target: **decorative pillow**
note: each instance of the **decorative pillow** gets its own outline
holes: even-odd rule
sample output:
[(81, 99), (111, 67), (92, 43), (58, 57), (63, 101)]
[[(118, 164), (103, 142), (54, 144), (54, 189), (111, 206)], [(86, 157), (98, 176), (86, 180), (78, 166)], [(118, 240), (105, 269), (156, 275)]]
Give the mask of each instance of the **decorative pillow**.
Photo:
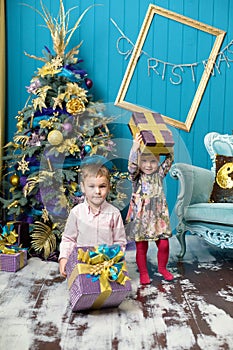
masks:
[(223, 203), (233, 203), (233, 156), (216, 155), (215, 161), (216, 167), (216, 171), (215, 180), (210, 198), (210, 202)]

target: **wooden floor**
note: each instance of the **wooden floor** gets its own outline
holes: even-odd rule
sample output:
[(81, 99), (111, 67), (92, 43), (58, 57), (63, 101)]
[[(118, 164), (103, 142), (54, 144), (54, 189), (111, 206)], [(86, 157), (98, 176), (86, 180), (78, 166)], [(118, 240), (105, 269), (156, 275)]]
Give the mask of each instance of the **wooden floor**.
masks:
[(127, 251), (126, 256), (129, 272), (132, 279), (132, 292), (121, 304), (118, 308), (78, 313), (73, 313), (70, 308), (67, 282), (59, 276), (57, 262), (44, 262), (37, 258), (29, 258), (28, 265), (16, 273), (0, 272), (0, 349), (13, 350), (91, 350), (115, 350), (170, 349), (174, 350), (189, 349), (202, 349), (206, 350), (233, 349), (233, 251), (225, 251), (211, 247), (194, 236), (188, 236), (187, 253), (182, 262), (177, 261), (176, 255), (180, 249), (175, 236), (171, 240), (171, 250), (169, 266), (176, 278), (173, 282), (164, 282), (156, 271), (156, 246), (151, 244), (149, 250), (149, 262), (150, 274), (153, 279), (151, 286), (140, 287), (135, 262), (135, 250)]

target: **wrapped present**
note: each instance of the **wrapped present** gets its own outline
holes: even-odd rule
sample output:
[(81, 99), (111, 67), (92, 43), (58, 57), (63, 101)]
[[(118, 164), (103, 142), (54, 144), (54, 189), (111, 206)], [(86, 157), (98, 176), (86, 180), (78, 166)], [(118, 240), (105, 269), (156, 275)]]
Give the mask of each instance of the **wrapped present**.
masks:
[(0, 253), (0, 270), (3, 271), (11, 272), (15, 272), (27, 265), (27, 251), (26, 249), (22, 249), (6, 248), (5, 246), (4, 253)]
[(70, 303), (73, 311), (78, 311), (90, 309), (95, 309), (118, 306), (128, 294), (131, 290), (131, 286), (130, 279), (127, 272), (124, 254), (120, 249), (120, 245), (109, 246), (103, 245), (93, 248), (79, 248), (75, 247), (68, 260), (66, 267), (70, 297)]
[(0, 234), (4, 233), (2, 232), (7, 232), (14, 231), (17, 235), (17, 239), (16, 244), (21, 247), (24, 248), (29, 248), (31, 244), (31, 239), (29, 229), (29, 225), (27, 222), (17, 221), (12, 221), (6, 222), (0, 221)]
[(134, 138), (136, 133), (140, 133), (142, 136), (144, 146), (143, 144), (142, 151), (145, 146), (150, 152), (156, 155), (163, 155), (168, 154), (173, 152), (174, 140), (171, 132), (166, 125), (161, 115), (157, 113), (147, 112), (142, 113), (134, 112), (130, 120), (128, 125)]
[(19, 248), (19, 246), (15, 244), (18, 236), (14, 228), (13, 224), (9, 225), (7, 225), (1, 226), (2, 232), (1, 230), (0, 237), (0, 270), (2, 271), (15, 272), (23, 267), (27, 264), (27, 250), (25, 249)]

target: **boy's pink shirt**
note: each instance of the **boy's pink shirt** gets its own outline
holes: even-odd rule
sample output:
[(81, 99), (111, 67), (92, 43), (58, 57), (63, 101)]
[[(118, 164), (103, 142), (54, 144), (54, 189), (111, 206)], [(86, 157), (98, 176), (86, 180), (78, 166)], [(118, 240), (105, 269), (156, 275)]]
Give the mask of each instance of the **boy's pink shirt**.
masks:
[(84, 203), (75, 206), (71, 211), (68, 217), (60, 246), (60, 251), (59, 260), (62, 258), (68, 258), (74, 247), (75, 246), (94, 246), (102, 244), (106, 244), (110, 245), (115, 244), (119, 244), (124, 250), (126, 243), (126, 236), (123, 221), (119, 210), (115, 207), (106, 201), (102, 204), (98, 213), (94, 214), (92, 213), (88, 204), (85, 199)]

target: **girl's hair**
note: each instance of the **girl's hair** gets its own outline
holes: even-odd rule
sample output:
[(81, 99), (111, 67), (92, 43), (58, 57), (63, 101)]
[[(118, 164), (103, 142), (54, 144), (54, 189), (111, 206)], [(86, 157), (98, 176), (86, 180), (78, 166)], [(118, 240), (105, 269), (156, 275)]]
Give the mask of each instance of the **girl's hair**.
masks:
[(159, 155), (154, 154), (148, 150), (146, 149), (144, 149), (140, 154), (140, 158), (143, 157), (154, 156), (159, 162), (160, 158), (160, 155), (158, 154)]
[(99, 164), (94, 163), (96, 164), (87, 164), (81, 167), (81, 182), (83, 182), (86, 178), (90, 176), (101, 177), (106, 177), (109, 182), (110, 182), (110, 174), (109, 170), (103, 165)]

